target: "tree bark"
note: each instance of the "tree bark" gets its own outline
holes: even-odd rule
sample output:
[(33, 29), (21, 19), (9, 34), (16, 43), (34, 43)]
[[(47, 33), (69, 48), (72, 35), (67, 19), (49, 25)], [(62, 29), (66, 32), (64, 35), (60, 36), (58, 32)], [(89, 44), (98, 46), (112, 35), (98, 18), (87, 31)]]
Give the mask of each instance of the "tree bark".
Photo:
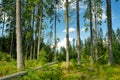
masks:
[(96, 3), (97, 5), (97, 0), (94, 0), (94, 12), (95, 24), (95, 30), (94, 28), (95, 36), (95, 48), (96, 58), (96, 62), (98, 59), (98, 46), (97, 33), (97, 7)]
[(12, 29), (11, 34), (11, 39), (10, 50), (10, 56), (12, 57), (13, 45), (13, 39), (14, 33), (14, 29)]
[(90, 41), (91, 45), (90, 43), (90, 48), (91, 60), (92, 65), (94, 63), (93, 54), (93, 34), (92, 25), (93, 27), (92, 22), (92, 5), (91, 0), (89, 0), (89, 8), (90, 16), (89, 14), (90, 24)]
[(31, 43), (30, 50), (30, 60), (32, 60), (33, 56), (32, 52), (33, 54), (33, 45)]
[(27, 61), (28, 51), (28, 44), (26, 44), (26, 53), (25, 58)]
[(30, 60), (34, 59), (33, 58), (33, 52), (34, 46), (33, 48), (34, 44), (33, 45), (34, 41), (34, 9), (33, 7), (32, 13), (31, 24), (32, 22), (31, 27), (31, 34), (32, 32), (31, 39), (31, 47), (30, 56)]
[[(4, 32), (5, 20), (5, 12), (3, 12), (3, 22), (2, 31), (1, 35), (2, 33), (2, 39), (4, 36)], [(2, 2), (1, 7), (2, 7), (1, 10), (2, 8), (1, 13), (2, 15), (2, 11), (4, 8), (3, 4), (3, 0), (1, 0), (1, 4)]]
[(37, 59), (39, 59), (40, 53), (40, 45), (41, 33), (42, 21), (42, 9), (38, 11), (41, 11), (39, 16), (40, 16), (39, 28), (38, 35), (38, 39), (37, 52)]
[(25, 64), (24, 66), (24, 58), (23, 53), (22, 42), (21, 29), (21, 23), (20, 18), (21, 20), (20, 15), (21, 15), (20, 12), (20, 6), (21, 0), (16, 0), (16, 38), (17, 44), (16, 42), (17, 46), (16, 44), (17, 48), (17, 69), (19, 70), (23, 68), (24, 68)]
[(33, 57), (31, 58), (35, 59), (35, 54), (36, 46), (35, 43), (36, 45), (36, 40), (35, 39), (36, 35), (34, 23), (34, 19), (35, 9), (33, 9), (33, 19), (32, 23), (33, 31)]
[(35, 56), (36, 50), (36, 31), (34, 31), (34, 46), (33, 55), (33, 59), (35, 59), (35, 58), (36, 54)]
[(56, 49), (57, 45), (56, 40), (56, 16), (57, 18), (56, 11), (56, 6), (55, 9), (55, 19), (54, 32), (54, 49), (55, 59), (56, 61)]
[(2, 39), (1, 44), (2, 50), (3, 52), (3, 48), (4, 38), (4, 33), (5, 21), (5, 11), (3, 14), (3, 20), (2, 33)]
[(108, 58), (108, 64), (111, 65), (113, 64), (113, 57), (112, 44), (112, 19), (111, 14), (112, 16), (111, 9), (111, 0), (106, 0), (107, 8), (107, 19), (108, 33), (108, 56), (109, 60)]
[(68, 7), (69, 3), (68, 5), (68, 0), (66, 0), (66, 66), (68, 69), (70, 65), (69, 58), (69, 13), (68, 15), (69, 12)]
[(77, 24), (76, 28), (77, 26), (77, 47), (78, 59), (78, 65), (82, 64), (81, 63), (81, 59), (80, 50), (80, 30), (79, 17), (79, 0), (77, 0), (76, 3), (76, 14)]

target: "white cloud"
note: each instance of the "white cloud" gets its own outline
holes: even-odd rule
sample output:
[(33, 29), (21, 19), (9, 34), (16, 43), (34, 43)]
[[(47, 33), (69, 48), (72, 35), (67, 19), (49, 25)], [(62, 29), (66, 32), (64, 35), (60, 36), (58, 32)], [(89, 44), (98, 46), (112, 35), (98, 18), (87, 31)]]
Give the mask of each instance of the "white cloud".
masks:
[(102, 18), (104, 21), (107, 17), (105, 13), (103, 11)]
[(81, 32), (85, 32), (86, 27), (85, 27), (81, 29)]
[[(66, 49), (66, 38), (63, 39), (59, 41), (61, 42), (58, 42), (57, 46), (58, 44), (58, 49), (59, 51), (61, 47), (65, 47)], [(73, 40), (73, 38), (69, 38), (69, 41), (72, 42)]]
[(79, 2), (79, 4), (80, 8), (84, 9), (87, 8), (87, 5), (84, 4), (84, 1), (83, 1)]
[[(69, 6), (70, 9), (76, 9), (76, 1), (72, 0), (69, 0), (69, 2), (72, 2)], [(87, 7), (83, 2), (82, 0), (81, 2), (80, 0), (79, 5), (81, 9), (85, 9)], [(61, 6), (62, 10), (65, 10), (65, 6), (66, 0), (62, 0), (61, 2)]]
[[(69, 32), (75, 32), (75, 28), (71, 28), (73, 27), (69, 28)], [(66, 28), (65, 30), (62, 31), (65, 32), (66, 32)]]
[(105, 20), (107, 18), (106, 13), (106, 8), (104, 7), (102, 7), (103, 12), (102, 15), (102, 20)]
[[(65, 6), (66, 0), (62, 0), (61, 2), (62, 6), (61, 4), (62, 10), (65, 10)], [(73, 4), (69, 5), (70, 9), (75, 9), (76, 7), (74, 2)], [(68, 1), (71, 2), (71, 0)]]
[[(101, 8), (103, 9), (102, 18), (102, 20), (106, 20), (107, 18), (106, 11), (105, 7)], [(112, 12), (113, 13), (112, 16), (112, 20), (115, 20), (116, 18), (115, 14)], [(117, 15), (117, 17), (118, 17), (118, 16)]]

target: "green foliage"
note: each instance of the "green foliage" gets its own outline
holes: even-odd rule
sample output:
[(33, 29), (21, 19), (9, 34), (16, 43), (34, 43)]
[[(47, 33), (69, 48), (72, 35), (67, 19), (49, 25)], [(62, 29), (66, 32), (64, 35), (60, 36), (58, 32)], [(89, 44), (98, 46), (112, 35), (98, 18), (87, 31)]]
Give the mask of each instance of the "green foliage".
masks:
[(98, 60), (99, 63), (102, 64), (107, 64), (108, 60), (108, 56), (106, 52), (105, 54), (100, 56)]
[[(18, 77), (12, 80), (85, 80), (83, 79), (88, 80), (93, 80), (97, 79), (104, 80), (119, 80), (120, 78), (119, 73), (120, 75), (120, 65), (116, 65), (116, 64), (112, 66), (110, 66), (106, 64), (102, 64), (96, 63), (92, 65), (89, 63), (88, 62), (84, 63), (80, 66), (77, 65), (77, 61), (73, 59), (70, 62), (70, 70), (66, 69), (66, 62), (61, 62), (57, 64), (51, 66), (43, 65), (44, 67), (39, 70), (33, 70), (33, 66), (36, 67), (40, 66), (39, 61), (40, 60), (26, 61), (27, 65), (25, 65), (29, 67), (25, 68), (27, 69), (25, 70), (29, 72), (25, 75), (20, 77)], [(9, 62), (4, 61), (0, 61), (1, 65), (0, 63), (0, 76), (2, 76), (15, 73), (17, 69), (16, 70), (17, 66), (16, 68), (16, 63), (15, 61)]]
[(17, 72), (16, 62), (13, 60), (9, 62), (5, 61), (0, 61), (0, 76), (3, 76), (15, 73)]
[(23, 76), (25, 77), (20, 77), (20, 80), (38, 80), (39, 78), (39, 77), (35, 71), (33, 69), (29, 68), (27, 70), (27, 73), (28, 71), (27, 75)]
[(13, 60), (9, 54), (0, 52), (0, 61), (5, 61), (9, 62)]
[(62, 72), (60, 66), (61, 65), (57, 65), (53, 66), (45, 66), (41, 69), (36, 71), (30, 68), (27, 69), (28, 73), (28, 74), (22, 77), (18, 77), (19, 80), (61, 80), (62, 79), (61, 75), (62, 77)]
[(73, 68), (73, 69), (78, 66), (79, 66), (77, 63), (77, 59), (75, 60), (76, 59), (72, 59), (70, 60), (71, 64), (71, 68)]
[(40, 58), (39, 60), (44, 63), (49, 62), (51, 62), (52, 61), (54, 56), (52, 55), (54, 55), (53, 52), (53, 51), (49, 45), (46, 45), (42, 46), (42, 47), (40, 51), (40, 56), (39, 54)]
[(61, 62), (61, 61), (65, 61), (65, 55), (61, 53), (57, 56), (57, 60)]
[[(20, 77), (17, 79), (26, 80), (40, 80), (38, 79), (47, 80), (51, 80), (49, 79), (58, 80), (58, 79), (65, 80), (76, 80), (80, 79), (82, 80), (86, 79), (88, 80), (101, 79), (102, 76), (105, 80), (108, 79), (112, 79), (119, 80), (120, 76), (116, 76), (120, 74), (120, 65), (109, 66), (107, 65), (106, 64), (108, 60), (108, 46), (102, 42), (102, 31), (97, 32), (100, 33), (98, 39), (98, 45), (99, 55), (98, 53), (99, 58), (97, 62), (93, 65), (90, 65), (90, 38), (86, 39), (84, 45), (81, 45), (81, 54), (82, 66), (78, 66), (77, 63), (77, 57), (76, 46), (72, 45), (69, 46), (70, 52), (70, 70), (65, 69), (66, 63), (61, 61), (66, 61), (66, 49), (62, 47), (60, 51), (57, 55), (57, 60), (61, 62), (59, 65), (50, 67), (46, 65), (43, 69), (36, 71), (35, 71), (31, 68), (39, 66), (48, 62), (52, 62), (54, 55), (54, 49), (51, 49), (50, 45), (46, 45), (43, 43), (41, 43), (40, 49), (40, 59), (38, 60), (27, 60), (25, 64), (27, 68), (28, 73), (26, 76)], [(58, 5), (60, 1), (61, 0), (22, 0), (21, 3), (21, 23), (22, 31), (23, 47), (24, 47), (28, 46), (28, 50), (32, 44), (38, 39), (38, 28), (40, 24), (39, 23), (39, 12), (43, 13), (42, 17), (42, 31), (47, 25), (45, 18), (51, 18), (50, 22), (54, 21), (55, 16), (58, 20), (59, 17), (58, 14), (54, 15), (55, 13), (56, 5)], [(5, 13), (8, 18), (5, 22), (6, 25), (5, 31), (7, 31), (8, 35), (4, 37), (0, 38), (0, 51), (7, 52), (9, 52), (10, 46), (10, 42), (12, 39), (12, 30), (13, 32), (13, 50), (12, 52), (13, 56), (16, 56), (16, 51), (15, 28), (15, 0), (3, 0), (2, 13)], [(16, 63), (8, 54), (0, 52), (0, 76), (2, 76), (10, 74), (17, 72), (16, 69)], [(118, 28), (114, 33), (114, 30), (112, 34), (113, 39), (112, 41), (114, 60), (116, 64), (120, 63), (119, 57), (120, 59), (120, 29)], [(101, 9), (102, 4), (102, 0), (97, 0), (97, 25), (102, 25), (102, 20), (101, 22), (103, 10)], [(85, 12), (84, 16), (86, 23), (85, 22), (86, 29), (84, 30), (88, 30), (89, 26), (88, 22), (89, 18), (89, 4)], [(73, 14), (74, 16), (74, 10), (70, 10), (70, 15), (69, 19), (71, 20)], [(51, 42), (52, 38), (52, 34), (50, 31), (50, 37), (49, 42)], [(4, 22), (1, 18), (0, 23)], [(31, 25), (33, 20), (35, 24)], [(27, 51), (28, 55), (26, 56), (31, 55)], [(95, 8), (92, 4), (92, 8)], [(92, 13), (94, 14), (94, 9)], [(36, 34), (33, 36), (34, 32)], [(88, 1), (86, 0), (86, 4)], [(69, 4), (71, 3), (73, 2), (69, 2)], [(3, 16), (3, 14), (0, 15)], [(42, 39), (41, 42), (43, 42)], [(38, 42), (34, 43), (37, 44), (37, 43)], [(40, 9), (42, 8), (43, 10)], [(36, 45), (35, 48), (37, 47)], [(25, 53), (25, 48), (24, 51)], [(29, 50), (32, 51), (34, 50)]]
[(47, 53), (43, 47), (40, 52), (40, 61), (44, 63), (45, 62), (47, 62), (46, 56), (47, 58)]
[(114, 59), (115, 63), (120, 63), (120, 59), (119, 61), (120, 55), (120, 29), (118, 28), (115, 33), (115, 31), (112, 31), (112, 39), (113, 51)]
[(64, 47), (61, 47), (60, 53), (58, 53), (57, 58), (58, 61), (65, 61), (66, 59), (65, 55), (66, 57), (66, 51)]
[[(8, 45), (10, 42), (10, 38), (8, 37), (0, 37), (0, 51), (8, 53), (9, 51), (10, 45)], [(7, 46), (6, 47), (6, 45), (7, 45)]]
[(61, 79), (62, 72), (60, 66), (61, 65), (56, 65), (58, 66), (52, 66), (50, 67), (46, 66), (42, 69), (41, 70), (42, 72), (40, 73), (44, 76), (41, 76), (43, 80), (46, 79), (50, 80), (48, 79), (56, 80)]

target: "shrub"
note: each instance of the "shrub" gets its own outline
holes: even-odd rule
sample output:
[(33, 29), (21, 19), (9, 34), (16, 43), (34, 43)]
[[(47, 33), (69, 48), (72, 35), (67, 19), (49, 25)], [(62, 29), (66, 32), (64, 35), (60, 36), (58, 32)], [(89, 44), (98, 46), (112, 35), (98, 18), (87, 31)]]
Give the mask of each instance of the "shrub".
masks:
[(13, 60), (9, 54), (0, 52), (0, 61), (7, 61), (8, 62)]

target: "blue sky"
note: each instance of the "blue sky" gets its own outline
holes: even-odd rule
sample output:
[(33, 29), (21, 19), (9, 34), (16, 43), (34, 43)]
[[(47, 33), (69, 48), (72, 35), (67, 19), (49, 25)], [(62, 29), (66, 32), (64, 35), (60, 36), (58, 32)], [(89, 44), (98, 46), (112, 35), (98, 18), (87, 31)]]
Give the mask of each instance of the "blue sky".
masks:
[[(114, 1), (116, 0), (111, 0), (112, 2), (112, 22), (113, 22), (112, 26), (115, 31), (119, 26), (120, 29), (120, 1), (116, 2)], [(66, 29), (66, 25), (63, 19), (62, 20), (63, 16), (61, 19), (61, 22), (59, 23), (57, 23), (57, 37), (60, 38), (60, 42), (58, 44), (59, 49), (62, 45), (63, 46), (65, 47), (66, 43), (65, 45), (66, 42), (65, 41), (66, 37), (65, 39), (66, 35), (65, 30)], [(83, 16), (85, 9), (85, 5), (82, 4), (81, 8), (80, 9), (80, 30), (81, 28), (80, 36), (83, 41), (88, 37), (89, 37), (90, 33), (89, 35), (90, 32), (89, 31), (85, 32), (84, 29), (84, 23), (83, 19), (84, 21)], [(76, 39), (76, 20), (75, 16), (77, 15), (74, 15), (72, 20), (73, 22), (69, 24), (69, 28), (71, 29), (69, 33), (70, 40), (71, 42), (73, 38)], [(104, 9), (103, 16), (103, 20), (102, 18), (103, 23), (101, 27), (102, 27), (103, 31), (103, 35), (105, 36), (105, 34), (107, 31), (107, 23), (104, 23), (104, 22), (106, 18), (106, 13), (105, 15), (106, 7), (105, 3), (107, 3), (105, 1), (107, 0), (102, 0), (104, 1), (103, 6), (103, 11)], [(76, 6), (73, 5), (72, 7), (74, 8)], [(60, 13), (64, 14), (61, 12), (60, 12)]]

